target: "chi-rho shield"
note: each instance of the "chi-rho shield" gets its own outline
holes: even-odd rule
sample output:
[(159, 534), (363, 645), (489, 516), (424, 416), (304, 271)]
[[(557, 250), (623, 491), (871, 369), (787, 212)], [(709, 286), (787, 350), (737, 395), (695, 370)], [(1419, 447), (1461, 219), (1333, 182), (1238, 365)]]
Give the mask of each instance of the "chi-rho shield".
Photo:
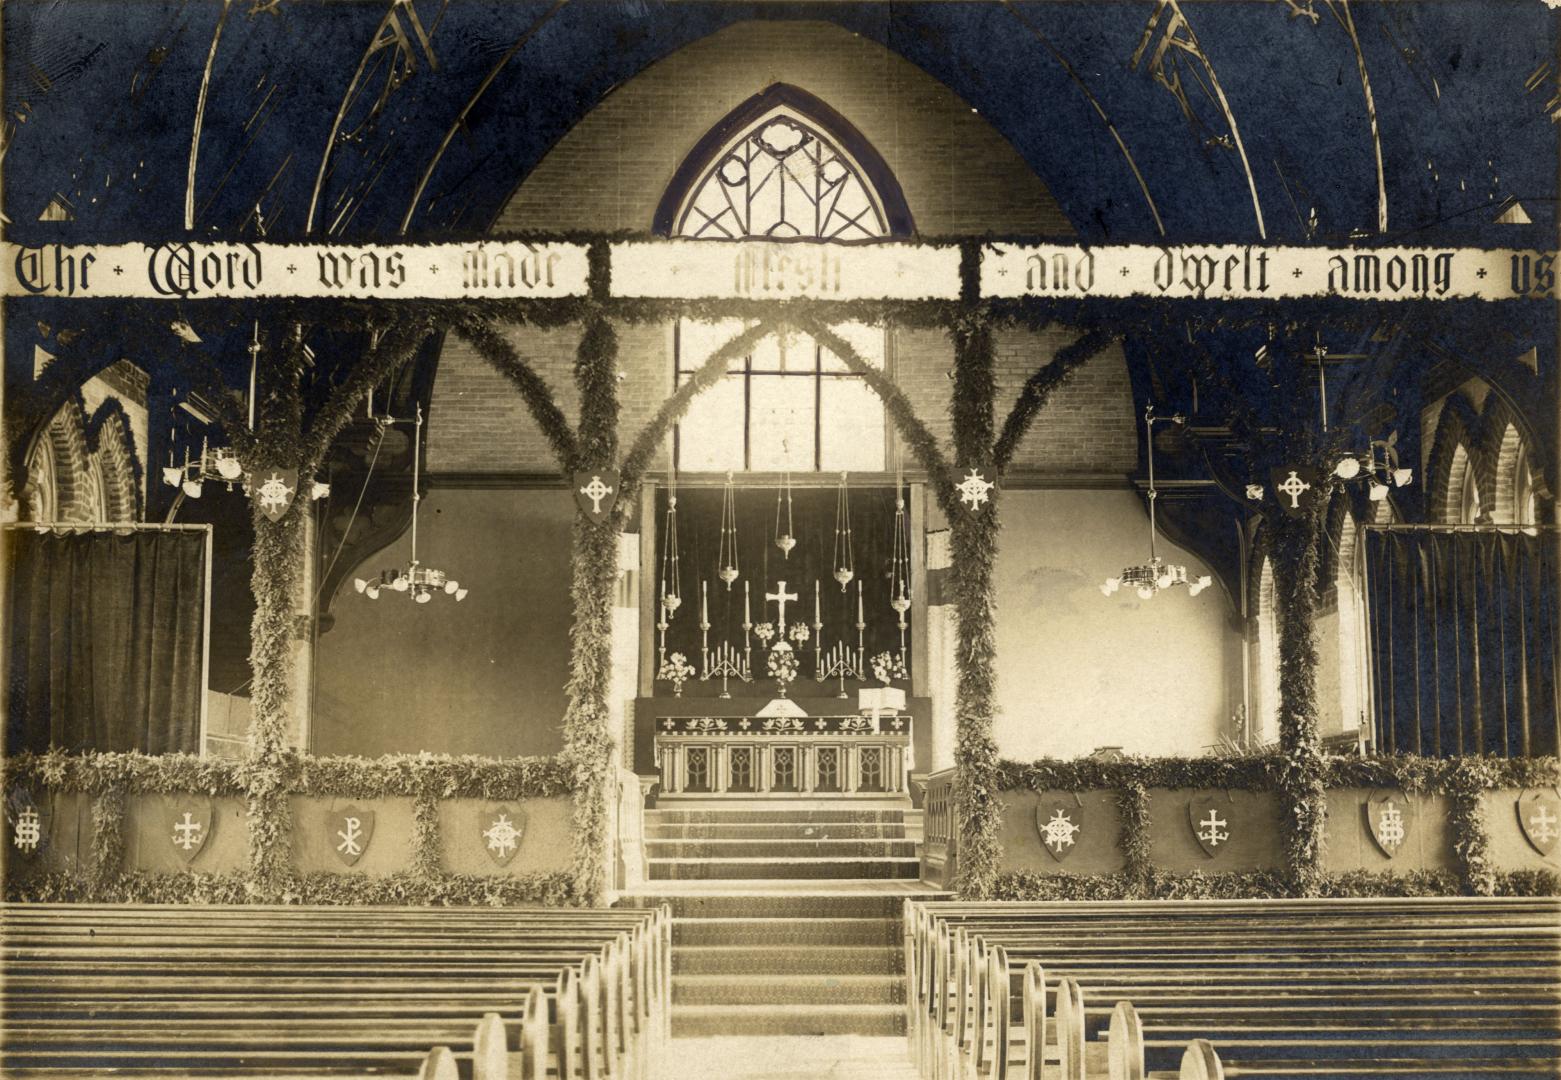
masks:
[(1404, 792), (1397, 790), (1379, 790), (1370, 795), (1365, 804), (1365, 812), (1369, 834), (1377, 846), (1387, 857), (1392, 858), (1402, 849), (1407, 839), (1411, 821), (1410, 803)]
[(1315, 467), (1304, 466), (1282, 466), (1271, 471), (1271, 485), (1278, 504), (1285, 513), (1294, 515), (1304, 513), (1313, 502), (1325, 494), (1326, 484), (1320, 472)]
[(205, 847), (212, 831), (213, 817), (212, 807), (209, 801), (186, 800), (175, 804), (168, 820), (169, 837), (175, 851), (186, 863), (192, 862)]
[(255, 505), (266, 518), (273, 522), (280, 521), (292, 504), (298, 487), (298, 473), (296, 469), (288, 469), (265, 467), (257, 470), (250, 478), (250, 493)]
[(1226, 847), (1234, 834), (1235, 818), (1231, 801), (1210, 795), (1190, 798), (1187, 805), (1188, 819), (1194, 838), (1207, 857), (1214, 858)]
[(1043, 798), (1036, 806), (1036, 826), (1044, 849), (1057, 861), (1062, 861), (1075, 851), (1081, 838), (1084, 822), (1084, 809), (1073, 800), (1065, 798)]
[(30, 792), (24, 789), (16, 789), (6, 798), (5, 816), (10, 828), (12, 850), (24, 857), (30, 857), (47, 848), (52, 815), (35, 801)]
[(620, 474), (615, 470), (592, 470), (573, 473), (572, 488), (577, 506), (595, 524), (600, 524), (607, 520), (617, 502), (621, 481)]
[(348, 867), (355, 865), (366, 851), (374, 831), (375, 815), (372, 810), (365, 811), (352, 806), (341, 809), (329, 811), (326, 816), (328, 839), (338, 858)]
[(1536, 789), (1523, 791), (1516, 801), (1516, 811), (1521, 830), (1531, 846), (1542, 855), (1547, 857), (1555, 851), (1561, 835), (1561, 800), (1553, 791)]
[(505, 806), (489, 807), (479, 815), (479, 826), (484, 847), (491, 859), (500, 867), (507, 866), (518, 851), (524, 837), (526, 826), (526, 815), (522, 812)]

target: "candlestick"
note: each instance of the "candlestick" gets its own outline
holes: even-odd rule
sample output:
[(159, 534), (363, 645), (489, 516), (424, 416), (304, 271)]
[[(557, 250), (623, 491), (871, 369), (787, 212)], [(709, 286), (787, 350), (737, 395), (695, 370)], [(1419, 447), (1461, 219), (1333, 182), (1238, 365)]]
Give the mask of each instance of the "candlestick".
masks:
[(859, 625), (865, 624), (864, 615), (863, 602), (862, 583), (858, 580), (858, 617), (857, 621)]
[(701, 621), (702, 625), (708, 625), (708, 582), (701, 580)]
[(749, 588), (749, 583), (746, 579), (744, 582), (744, 606), (743, 610), (745, 627), (750, 624), (750, 614), (749, 599), (750, 595)]
[(815, 615), (814, 624), (821, 624), (820, 611), (820, 584), (818, 578), (815, 581)]

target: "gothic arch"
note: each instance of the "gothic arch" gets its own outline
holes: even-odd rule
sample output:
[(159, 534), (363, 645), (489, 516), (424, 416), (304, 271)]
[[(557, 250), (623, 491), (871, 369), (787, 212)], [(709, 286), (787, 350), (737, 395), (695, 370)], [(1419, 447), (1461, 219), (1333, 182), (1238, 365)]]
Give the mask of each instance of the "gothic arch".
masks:
[(104, 520), (117, 523), (132, 522), (139, 519), (139, 498), (140, 470), (136, 458), (131, 430), (123, 410), (114, 399), (108, 399), (92, 418), (90, 435), (96, 432), (94, 456), (102, 482)]
[[(1480, 425), (1479, 416), (1469, 398), (1460, 392), (1450, 395), (1444, 403), (1438, 420), (1427, 469), (1427, 509), (1430, 520), (1446, 523), (1456, 523), (1461, 519), (1464, 488), (1471, 471)], [(1478, 484), (1479, 476), (1477, 471), (1472, 474)]]
[(793, 119), (836, 149), (855, 173), (874, 202), (885, 234), (898, 237), (912, 236), (916, 229), (899, 181), (878, 151), (850, 121), (817, 97), (793, 85), (777, 82), (740, 104), (707, 131), (684, 158), (666, 188), (654, 215), (653, 230), (657, 235), (670, 236), (684, 231), (692, 200), (735, 145), (740, 143), (765, 121), (777, 117)]

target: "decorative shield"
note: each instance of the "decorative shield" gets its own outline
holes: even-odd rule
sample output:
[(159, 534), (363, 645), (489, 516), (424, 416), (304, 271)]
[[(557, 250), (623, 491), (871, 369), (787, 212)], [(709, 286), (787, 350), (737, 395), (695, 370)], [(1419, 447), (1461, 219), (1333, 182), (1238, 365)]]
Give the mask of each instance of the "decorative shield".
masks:
[(577, 506), (595, 525), (606, 521), (617, 502), (622, 480), (617, 470), (593, 470), (573, 473), (572, 488)]
[(1407, 796), (1400, 790), (1379, 790), (1372, 793), (1365, 802), (1364, 808), (1369, 834), (1377, 846), (1387, 857), (1392, 858), (1401, 850), (1407, 838), (1411, 817), (1411, 806)]
[(1214, 858), (1227, 845), (1232, 836), (1234, 815), (1230, 801), (1211, 795), (1190, 797), (1187, 805), (1188, 821), (1195, 839), (1207, 857)]
[(362, 857), (371, 841), (374, 829), (375, 815), (372, 810), (364, 811), (352, 806), (326, 813), (328, 836), (337, 856), (346, 866), (351, 867)]
[(175, 805), (169, 820), (170, 840), (175, 850), (186, 864), (192, 862), (204, 848), (212, 831), (213, 811), (209, 801), (186, 800)]
[(1521, 830), (1531, 846), (1543, 856), (1549, 856), (1554, 852), (1561, 834), (1561, 799), (1551, 790), (1531, 789), (1522, 792), (1516, 801), (1516, 811)]
[(47, 849), (52, 815), (38, 805), (29, 791), (25, 789), (16, 789), (6, 798), (5, 817), (11, 828), (12, 847), (20, 856), (29, 857)]
[(479, 826), (486, 851), (496, 864), (501, 867), (508, 865), (518, 851), (526, 830), (526, 817), (523, 812), (504, 806), (488, 808), (479, 816)]
[(1053, 797), (1043, 799), (1037, 804), (1035, 821), (1043, 847), (1055, 860), (1060, 862), (1075, 851), (1078, 837), (1083, 828), (1084, 816), (1083, 808), (1070, 798)]
[(1316, 468), (1304, 466), (1282, 466), (1271, 471), (1271, 484), (1278, 504), (1283, 511), (1293, 515), (1302, 513), (1327, 490), (1322, 477)]
[(959, 471), (966, 473), (961, 481), (955, 486), (960, 495), (961, 502), (965, 504), (972, 513), (979, 513), (989, 501), (989, 494), (996, 487), (995, 483), (987, 480), (983, 472), (974, 467), (961, 467)]
[(250, 481), (251, 498), (264, 516), (274, 522), (280, 521), (292, 504), (298, 485), (297, 469), (268, 468), (257, 469)]

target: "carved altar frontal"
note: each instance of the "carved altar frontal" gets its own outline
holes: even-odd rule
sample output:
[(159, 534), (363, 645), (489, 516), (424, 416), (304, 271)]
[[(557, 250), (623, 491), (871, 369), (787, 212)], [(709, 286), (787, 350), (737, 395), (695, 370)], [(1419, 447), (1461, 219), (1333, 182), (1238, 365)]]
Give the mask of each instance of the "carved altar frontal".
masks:
[(661, 778), (661, 797), (810, 798), (904, 795), (907, 791), (906, 774), (914, 764), (911, 747), (912, 717), (906, 713), (877, 716), (775, 716), (663, 717), (656, 722), (655, 759)]

